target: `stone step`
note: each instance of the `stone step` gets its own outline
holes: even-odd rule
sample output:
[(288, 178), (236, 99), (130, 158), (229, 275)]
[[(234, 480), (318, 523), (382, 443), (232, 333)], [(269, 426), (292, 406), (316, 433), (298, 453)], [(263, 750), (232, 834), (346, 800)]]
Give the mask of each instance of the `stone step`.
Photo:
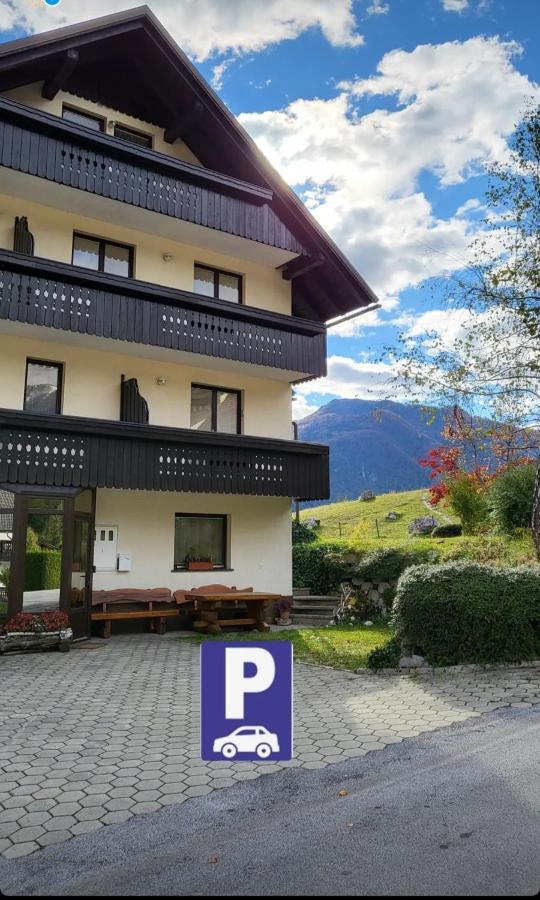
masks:
[(291, 610), (296, 613), (312, 614), (323, 614), (327, 613), (332, 614), (336, 604), (327, 604), (295, 602)]
[(323, 627), (329, 624), (332, 616), (328, 614), (324, 615), (319, 615), (298, 613), (293, 611), (291, 618), (294, 625), (303, 625), (317, 627)]
[(293, 588), (293, 597), (298, 597), (309, 596), (310, 594), (310, 588), (308, 587), (300, 587), (296, 588)]
[(310, 603), (329, 605), (336, 606), (340, 599), (338, 595), (315, 595), (309, 594), (297, 597), (293, 597), (294, 602), (298, 601), (302, 603)]

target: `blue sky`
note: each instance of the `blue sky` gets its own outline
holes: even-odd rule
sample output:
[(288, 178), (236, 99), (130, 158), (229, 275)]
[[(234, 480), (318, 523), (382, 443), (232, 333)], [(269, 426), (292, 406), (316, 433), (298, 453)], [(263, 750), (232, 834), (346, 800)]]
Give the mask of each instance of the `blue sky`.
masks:
[[(380, 296), (384, 309), (329, 334), (329, 378), (302, 387), (295, 409), (297, 417), (335, 396), (383, 397), (396, 366), (391, 356), (381, 359), (381, 352), (403, 331), (413, 340), (427, 340), (428, 333), (454, 339), (462, 325), (458, 310), (445, 308), (435, 285), (439, 276), (453, 273), (466, 263), (468, 247), (481, 223), (486, 163), (504, 158), (506, 144), (527, 98), (539, 93), (540, 2), (532, 0), (263, 0), (152, 0), (150, 6), (329, 232)], [(43, 0), (4, 0), (0, 5), (0, 40), (130, 7), (124, 0), (88, 0), (82, 7), (67, 0), (50, 9)]]

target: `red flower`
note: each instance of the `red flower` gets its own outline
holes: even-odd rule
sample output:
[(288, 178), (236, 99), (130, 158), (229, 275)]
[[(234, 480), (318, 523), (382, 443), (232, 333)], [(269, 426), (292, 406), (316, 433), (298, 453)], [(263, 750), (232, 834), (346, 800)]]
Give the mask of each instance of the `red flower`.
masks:
[(65, 613), (60, 611), (50, 611), (39, 613), (18, 613), (6, 622), (0, 631), (5, 634), (17, 632), (43, 633), (47, 633), (59, 631), (66, 629), (70, 626), (69, 616)]

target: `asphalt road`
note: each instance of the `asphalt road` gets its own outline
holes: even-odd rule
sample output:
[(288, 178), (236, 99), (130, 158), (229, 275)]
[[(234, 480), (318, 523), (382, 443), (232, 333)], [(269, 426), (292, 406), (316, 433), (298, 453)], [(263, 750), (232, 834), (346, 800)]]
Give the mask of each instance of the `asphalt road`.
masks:
[(321, 770), (290, 770), (242, 784), (95, 832), (18, 860), (0, 860), (0, 889), (7, 895), (231, 895), (535, 895), (540, 886), (540, 708), (507, 709)]

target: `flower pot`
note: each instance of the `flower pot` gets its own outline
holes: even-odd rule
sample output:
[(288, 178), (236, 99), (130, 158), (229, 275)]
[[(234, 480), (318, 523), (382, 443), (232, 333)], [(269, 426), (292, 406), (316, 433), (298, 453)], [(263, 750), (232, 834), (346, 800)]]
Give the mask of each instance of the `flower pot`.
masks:
[(38, 651), (56, 648), (61, 651), (68, 651), (73, 637), (73, 633), (71, 627), (57, 631), (49, 632), (12, 632), (0, 635), (0, 654), (12, 650), (19, 650)]
[(187, 564), (187, 571), (206, 571), (213, 570), (214, 566), (211, 561), (189, 561)]

